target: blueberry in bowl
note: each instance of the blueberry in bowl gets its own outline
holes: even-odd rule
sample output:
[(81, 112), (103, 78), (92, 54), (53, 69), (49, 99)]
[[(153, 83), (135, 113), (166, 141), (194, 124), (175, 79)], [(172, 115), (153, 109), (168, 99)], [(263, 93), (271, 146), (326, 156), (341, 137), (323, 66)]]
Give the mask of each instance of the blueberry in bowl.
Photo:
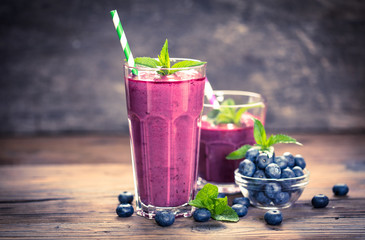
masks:
[(275, 154), (274, 144), (283, 143), (287, 144), (290, 143), (301, 145), (297, 140), (289, 136), (282, 134), (268, 136), (263, 125), (258, 119), (254, 119), (254, 137), (256, 144), (252, 145), (244, 145), (227, 155), (225, 159), (232, 160), (242, 160), (238, 169), (234, 171), (235, 182), (239, 187), (244, 197), (248, 198), (253, 206), (266, 209), (278, 209), (290, 207), (301, 195), (305, 187), (308, 183), (310, 174), (306, 167), (306, 163), (303, 157), (298, 154), (294, 156), (291, 152), (285, 152), (281, 157)]
[[(289, 172), (289, 174), (283, 176), (284, 178), (258, 178), (245, 176), (236, 169), (235, 174), (235, 182), (239, 187), (243, 195), (249, 199), (251, 204), (256, 207), (264, 209), (281, 209), (290, 207), (301, 195), (304, 190), (305, 186), (309, 183), (309, 171), (305, 169), (302, 176), (296, 177), (289, 169), (284, 172)], [(291, 176), (286, 178), (286, 176)]]

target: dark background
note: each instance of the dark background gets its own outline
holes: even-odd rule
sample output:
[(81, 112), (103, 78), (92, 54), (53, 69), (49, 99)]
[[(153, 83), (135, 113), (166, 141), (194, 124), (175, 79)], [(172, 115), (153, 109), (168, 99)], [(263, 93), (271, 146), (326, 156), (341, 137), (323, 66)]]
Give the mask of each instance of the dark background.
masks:
[(104, 1), (77, 0), (69, 1), (39, 1), (2, 0), (0, 4), (0, 135), (87, 132), (127, 133), (127, 119), (121, 63), (124, 58), (109, 11), (117, 8), (134, 56), (157, 56), (165, 39), (169, 38), (170, 56), (195, 58), (208, 61), (208, 77), (215, 89), (240, 89), (262, 93), (268, 100), (267, 127), (271, 130), (308, 132), (365, 131), (365, 1), (319, 0), (315, 1), (273, 0), (258, 1), (252, 0), (209, 0), (193, 1), (189, 0), (171, 1), (156, 0)]

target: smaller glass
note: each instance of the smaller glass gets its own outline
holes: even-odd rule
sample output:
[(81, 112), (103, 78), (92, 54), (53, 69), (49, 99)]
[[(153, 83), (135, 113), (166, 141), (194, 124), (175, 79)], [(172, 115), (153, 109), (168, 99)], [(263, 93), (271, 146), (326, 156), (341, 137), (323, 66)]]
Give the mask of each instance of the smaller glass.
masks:
[(236, 193), (240, 191), (239, 187), (235, 184), (234, 177), (234, 170), (238, 168), (240, 160), (227, 160), (226, 156), (231, 152), (246, 144), (255, 145), (253, 133), (254, 122), (253, 118), (259, 119), (264, 125), (266, 112), (266, 102), (263, 96), (257, 93), (242, 91), (221, 90), (213, 92), (219, 104), (212, 104), (205, 98), (201, 127), (201, 132), (198, 175), (198, 188), (202, 188), (207, 182), (218, 186), (219, 192), (229, 194)]
[[(235, 172), (235, 180), (239, 187), (242, 193), (245, 197), (249, 198), (251, 205), (259, 208), (266, 209), (280, 209), (287, 208), (291, 206), (296, 202), (301, 195), (304, 190), (305, 186), (309, 183), (309, 178), (310, 174), (308, 170), (304, 169), (304, 175), (299, 177), (282, 179), (267, 179), (248, 177), (243, 175), (239, 173), (238, 168)], [(280, 188), (280, 195), (276, 194), (270, 198), (265, 192), (265, 186), (270, 183), (277, 184)]]

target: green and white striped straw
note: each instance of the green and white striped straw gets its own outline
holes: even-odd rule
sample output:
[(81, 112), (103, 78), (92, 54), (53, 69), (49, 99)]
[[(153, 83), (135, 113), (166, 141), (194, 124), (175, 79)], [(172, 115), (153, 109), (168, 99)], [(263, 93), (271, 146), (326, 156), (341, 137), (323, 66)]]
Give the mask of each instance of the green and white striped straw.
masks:
[[(135, 64), (132, 52), (131, 51), (127, 40), (126, 35), (123, 29), (118, 15), (117, 10), (113, 10), (111, 11), (110, 11), (113, 21), (114, 25), (120, 41), (122, 47), (129, 66), (134, 67), (135, 67)], [(132, 69), (132, 73), (136, 75), (138, 75), (138, 73), (137, 69)]]

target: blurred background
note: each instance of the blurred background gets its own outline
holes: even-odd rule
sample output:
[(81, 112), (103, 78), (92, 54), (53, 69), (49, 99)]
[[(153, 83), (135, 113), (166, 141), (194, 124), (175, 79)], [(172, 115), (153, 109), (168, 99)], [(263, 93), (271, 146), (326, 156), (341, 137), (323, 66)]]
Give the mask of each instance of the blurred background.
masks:
[(42, 1), (2, 0), (0, 4), (0, 135), (20, 135), (74, 133), (128, 133), (122, 66), (123, 54), (109, 11), (117, 9), (134, 56), (157, 56), (166, 38), (169, 39), (170, 56), (195, 58), (208, 61), (208, 78), (215, 89), (239, 89), (261, 93), (268, 99), (267, 129), (278, 131), (315, 132), (365, 132), (365, 1), (321, 0), (296, 1), (288, 0), (265, 1), (243, 0), (165, 0), (104, 0)]

